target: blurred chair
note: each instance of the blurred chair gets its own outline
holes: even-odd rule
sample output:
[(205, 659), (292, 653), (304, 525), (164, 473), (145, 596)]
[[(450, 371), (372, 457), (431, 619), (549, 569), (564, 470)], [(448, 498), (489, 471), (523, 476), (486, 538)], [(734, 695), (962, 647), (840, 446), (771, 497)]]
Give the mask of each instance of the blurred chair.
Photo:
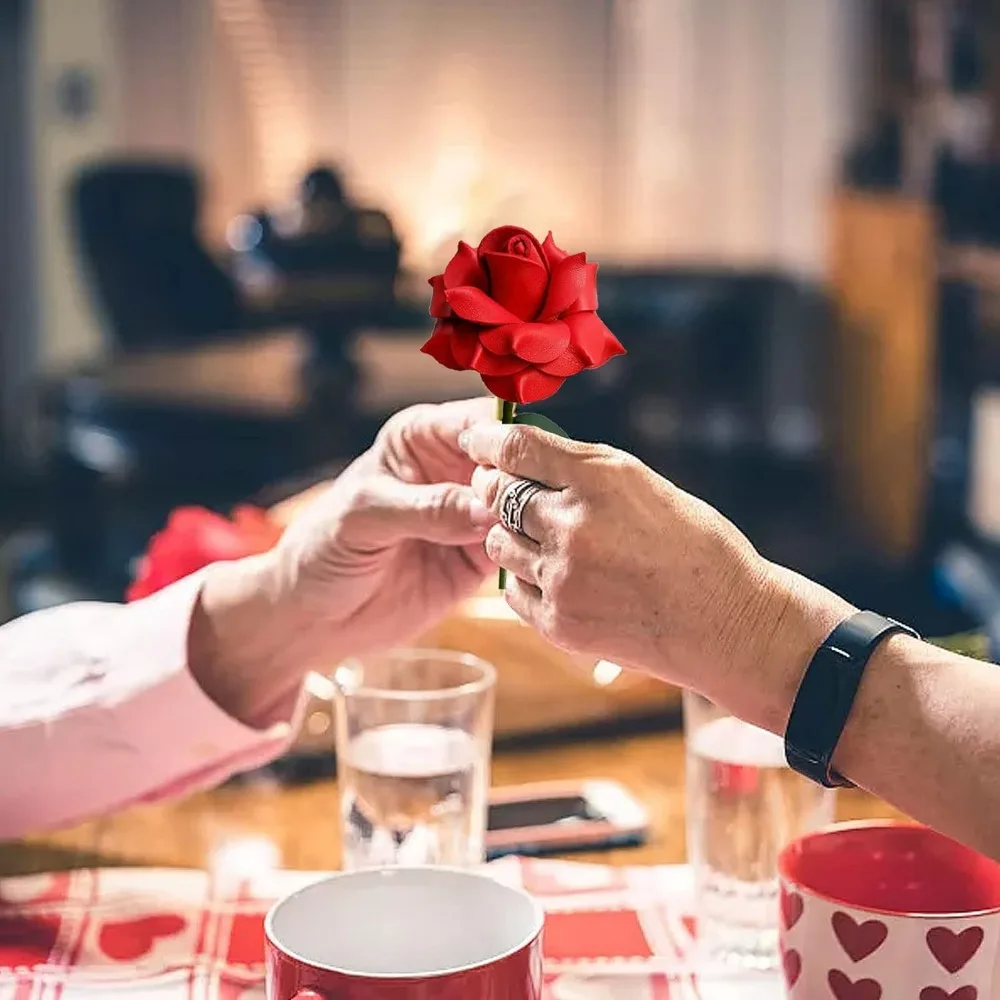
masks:
[[(112, 162), (85, 167), (69, 191), (68, 212), (82, 263), (111, 342), (104, 361), (54, 378), (42, 393), (49, 434), (44, 544), (36, 544), (21, 576), (23, 593), (44, 594), (47, 601), (58, 601), (58, 594), (118, 599), (129, 578), (132, 562), (175, 505), (195, 503), (224, 511), (271, 483), (359, 449), (349, 388), (319, 400), (305, 371), (307, 353), (293, 332), (272, 329), (272, 316), (245, 303), (235, 283), (198, 237), (200, 187), (196, 172), (185, 165)], [(39, 573), (54, 582), (39, 590)], [(15, 611), (31, 610), (15, 596)]]
[(46, 388), (44, 406), (48, 426), (46, 527), (48, 536), (48, 573), (64, 576), (96, 598), (118, 600), (130, 578), (132, 563), (175, 506), (194, 504), (225, 512), (269, 485), (354, 451), (350, 413), (318, 412), (302, 386), (301, 349), (293, 334), (283, 337), (266, 336), (230, 344), (123, 356), (100, 369), (56, 379)]
[(219, 337), (244, 335), (248, 327), (266, 326), (267, 317), (256, 315), (244, 307), (234, 281), (202, 243), (199, 235), (200, 183), (194, 170), (183, 164), (110, 162), (91, 165), (80, 172), (70, 192), (70, 213), (82, 261), (117, 351), (133, 351), (153, 347), (180, 346)]

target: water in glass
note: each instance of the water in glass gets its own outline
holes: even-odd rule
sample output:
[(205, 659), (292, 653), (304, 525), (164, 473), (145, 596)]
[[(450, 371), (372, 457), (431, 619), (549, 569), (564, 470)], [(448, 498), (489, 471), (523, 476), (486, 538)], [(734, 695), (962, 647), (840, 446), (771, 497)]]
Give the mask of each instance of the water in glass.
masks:
[(456, 866), (474, 865), (482, 860), (486, 809), (487, 756), (478, 748), (474, 737), (462, 730), (433, 725), (402, 723), (381, 726), (361, 732), (349, 741), (339, 767), (344, 843), (344, 866), (349, 869), (391, 864), (407, 865), (436, 864)]
[(344, 869), (350, 870), (374, 866), (439, 864), (458, 867), (476, 865), (484, 860), (485, 822), (496, 672), (491, 665), (470, 654), (447, 650), (397, 650), (341, 664), (334, 673), (337, 742)]
[(791, 771), (786, 765), (782, 739), (727, 715), (723, 715), (689, 728), (687, 760), (688, 808), (688, 851), (695, 878), (699, 946), (704, 961), (746, 969), (770, 969), (776, 967), (778, 898), (776, 863), (778, 852), (793, 838), (832, 821), (834, 795)]

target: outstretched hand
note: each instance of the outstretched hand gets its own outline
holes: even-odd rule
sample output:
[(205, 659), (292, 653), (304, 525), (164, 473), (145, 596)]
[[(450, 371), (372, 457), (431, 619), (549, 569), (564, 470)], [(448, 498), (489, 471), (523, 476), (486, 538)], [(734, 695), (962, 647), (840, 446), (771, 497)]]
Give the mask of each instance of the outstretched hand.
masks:
[(769, 639), (767, 622), (774, 611), (768, 564), (736, 528), (711, 507), (674, 486), (632, 456), (614, 448), (564, 439), (531, 427), (477, 423), (462, 436), (462, 448), (478, 466), (471, 482), (478, 497), (499, 516), (501, 496), (514, 478), (534, 479), (548, 488), (532, 495), (523, 512), (523, 536), (497, 524), (488, 533), (484, 547), (494, 563), (508, 570), (507, 601), (520, 616), (561, 647), (598, 656), (710, 693), (726, 687), (726, 675), (753, 669)]
[(457, 445), (460, 432), (492, 415), (493, 401), (484, 399), (411, 407), (392, 417), (381, 430), (373, 446), (330, 485), (318, 493), (287, 529), (277, 553), (284, 583), (296, 602), (313, 617), (317, 641), (357, 654), (374, 647), (385, 647), (406, 641), (439, 619), (455, 602), (477, 590), (491, 566), (482, 546), (484, 537), (495, 519), (469, 488), (474, 464)]

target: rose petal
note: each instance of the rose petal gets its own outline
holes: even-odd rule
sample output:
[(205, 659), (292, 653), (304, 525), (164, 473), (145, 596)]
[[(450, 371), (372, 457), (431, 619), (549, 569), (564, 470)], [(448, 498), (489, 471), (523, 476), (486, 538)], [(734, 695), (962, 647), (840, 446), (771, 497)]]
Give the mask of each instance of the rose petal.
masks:
[(517, 391), (517, 387), (514, 381), (514, 376), (493, 376), (483, 375), (482, 380), (485, 386), (490, 393), (499, 399), (511, 402), (519, 402), (516, 396)]
[(560, 249), (555, 243), (553, 238), (553, 234), (549, 231), (542, 246), (542, 252), (549, 266), (550, 271), (567, 256), (566, 252)]
[(471, 368), (484, 376), (509, 376), (522, 371), (529, 367), (528, 363), (512, 356), (503, 356), (494, 354), (480, 346), (475, 362)]
[(513, 355), (513, 332), (521, 323), (512, 323), (493, 327), (483, 330), (480, 335), (480, 339), (483, 346), (494, 354), (503, 355)]
[(567, 378), (577, 374), (586, 368), (587, 364), (578, 352), (570, 345), (565, 352), (553, 361), (539, 366), (539, 370), (547, 374)]
[(569, 328), (562, 321), (552, 323), (526, 323), (515, 326), (512, 332), (512, 353), (523, 360), (538, 365), (553, 361), (563, 353), (570, 343), (571, 337)]
[(428, 279), (432, 289), (432, 297), (429, 311), (431, 316), (438, 319), (451, 317), (452, 313), (445, 296), (445, 280), (444, 275), (438, 275)]
[(598, 263), (586, 263), (585, 268), (585, 275), (583, 289), (578, 299), (564, 311), (564, 315), (577, 312), (592, 311), (598, 310), (597, 276)]
[(495, 229), (486, 234), (480, 242), (478, 249), (480, 257), (491, 252), (509, 253), (509, 246), (512, 240), (519, 237), (527, 241), (530, 249), (529, 254), (525, 259), (531, 259), (540, 264), (545, 264), (545, 259), (542, 248), (535, 236), (524, 228), (515, 226), (502, 226)]
[(536, 369), (529, 368), (522, 372), (512, 376), (515, 387), (515, 401), (522, 404), (528, 404), (540, 401), (551, 396), (563, 385), (564, 379), (546, 374)]
[(452, 355), (457, 365), (464, 370), (472, 369), (477, 356), (481, 349), (476, 327), (468, 326), (463, 329), (452, 325), (450, 329), (450, 347)]
[(448, 304), (457, 316), (469, 322), (487, 326), (501, 325), (506, 323), (517, 322), (518, 318), (489, 297), (486, 293), (479, 289), (471, 287), (448, 289), (445, 294)]
[(537, 316), (545, 300), (549, 281), (549, 275), (543, 264), (528, 258), (490, 251), (483, 254), (484, 263), (489, 276), (489, 293), (491, 298), (522, 320), (531, 321)]
[(563, 331), (561, 322), (548, 324), (530, 323), (513, 323), (490, 328), (482, 332), (480, 340), (485, 348), (498, 355), (515, 355), (532, 364), (541, 365), (559, 356), (569, 342), (569, 334), (568, 327)]
[(602, 365), (613, 357), (626, 353), (624, 348), (613, 334), (596, 314), (591, 312), (583, 312), (569, 315), (563, 321), (571, 330), (571, 342), (575, 350), (585, 360), (587, 368), (594, 368)]
[(447, 368), (460, 371), (465, 369), (456, 360), (452, 349), (454, 324), (441, 319), (436, 325), (429, 340), (421, 348), (421, 352), (430, 356)]
[(492, 353), (482, 345), (478, 328), (471, 325), (454, 325), (451, 329), (450, 344), (452, 355), (456, 363), (464, 370), (472, 370), (482, 374), (497, 376), (511, 375), (524, 369), (529, 364), (514, 356), (503, 356)]
[(547, 375), (537, 370), (530, 368), (514, 376), (499, 377), (483, 376), (483, 383), (492, 394), (501, 399), (522, 404), (535, 403), (552, 395), (563, 385), (564, 379)]
[(585, 253), (580, 253), (567, 257), (556, 266), (552, 273), (546, 298), (541, 314), (543, 320), (560, 317), (583, 293), (587, 275)]
[(481, 265), (476, 250), (463, 241), (459, 243), (457, 251), (446, 267), (443, 276), (445, 287), (450, 289), (467, 286), (478, 288), (484, 292), (488, 288), (486, 275)]

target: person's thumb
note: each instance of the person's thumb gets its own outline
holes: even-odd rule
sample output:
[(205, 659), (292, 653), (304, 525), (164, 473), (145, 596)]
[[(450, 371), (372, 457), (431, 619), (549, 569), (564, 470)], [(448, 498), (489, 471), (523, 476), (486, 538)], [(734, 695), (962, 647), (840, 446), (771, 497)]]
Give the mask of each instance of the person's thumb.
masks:
[(415, 539), (453, 546), (469, 544), (483, 539), (496, 520), (495, 515), (481, 503), (469, 487), (453, 483), (422, 485), (407, 484), (385, 476), (367, 495), (361, 516), (367, 541), (379, 547), (408, 539)]
[(533, 480), (555, 489), (567, 486), (577, 478), (581, 461), (595, 454), (596, 445), (564, 438), (534, 427), (503, 424), (493, 421), (474, 424), (459, 435), (458, 445), (476, 465), (495, 468), (521, 478)]

